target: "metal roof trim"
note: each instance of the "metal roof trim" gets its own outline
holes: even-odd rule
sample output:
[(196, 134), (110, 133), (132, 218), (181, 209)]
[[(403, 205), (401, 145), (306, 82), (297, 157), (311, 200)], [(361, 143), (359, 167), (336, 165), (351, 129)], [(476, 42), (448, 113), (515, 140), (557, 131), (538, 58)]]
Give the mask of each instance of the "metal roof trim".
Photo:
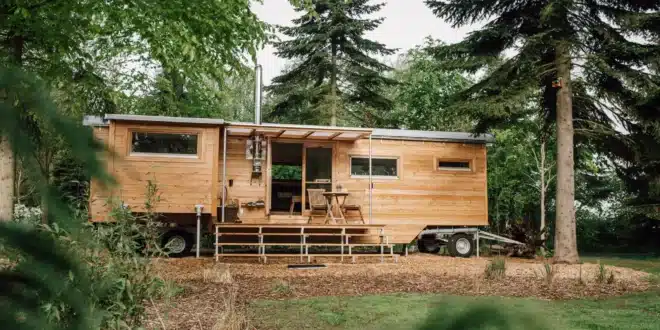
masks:
[(381, 139), (410, 140), (432, 141), (447, 142), (478, 143), (490, 143), (494, 142), (494, 136), (490, 134), (477, 134), (465, 132), (453, 132), (431, 131), (410, 130), (398, 129), (373, 129), (372, 138)]
[(88, 126), (108, 126), (110, 120), (125, 121), (138, 121), (160, 123), (191, 124), (192, 125), (224, 125), (237, 127), (270, 128), (308, 130), (328, 130), (350, 132), (370, 133), (372, 138), (381, 139), (431, 141), (469, 143), (491, 143), (495, 141), (493, 134), (476, 134), (465, 132), (450, 132), (397, 129), (378, 129), (354, 127), (347, 127), (308, 125), (289, 124), (267, 123), (257, 124), (246, 122), (227, 122), (222, 119), (208, 118), (177, 117), (117, 114), (106, 114), (104, 118), (97, 116), (85, 116), (83, 119), (83, 125)]
[(102, 127), (109, 126), (109, 122), (103, 119), (102, 117), (98, 116), (87, 116), (87, 115), (83, 117), (83, 126)]
[(226, 123), (223, 119), (207, 118), (180, 117), (160, 116), (136, 115), (113, 114), (105, 114), (105, 120), (128, 121), (140, 121), (147, 122), (166, 123), (189, 124), (212, 125), (223, 125)]

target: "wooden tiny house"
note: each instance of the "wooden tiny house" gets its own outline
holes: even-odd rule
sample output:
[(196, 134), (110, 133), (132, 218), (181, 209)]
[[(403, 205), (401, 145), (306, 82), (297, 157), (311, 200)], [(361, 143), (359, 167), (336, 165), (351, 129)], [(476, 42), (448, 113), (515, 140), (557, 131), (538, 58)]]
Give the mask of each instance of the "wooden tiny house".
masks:
[[(126, 115), (107, 115), (103, 118), (89, 117), (84, 121), (115, 154), (108, 159), (108, 168), (119, 184), (108, 192), (93, 183), (90, 202), (92, 221), (105, 221), (109, 215), (105, 201), (111, 196), (120, 200), (137, 212), (142, 211), (146, 183), (150, 180), (155, 182), (160, 192), (160, 200), (155, 209), (158, 213), (195, 216), (195, 205), (204, 205), (202, 212), (216, 224), (269, 225), (324, 225), (324, 217), (313, 216), (310, 223), (309, 189), (349, 192), (353, 204), (360, 206), (357, 212), (347, 211), (345, 223), (384, 227), (389, 234), (389, 243), (409, 243), (428, 226), (487, 226), (486, 144), (492, 137), (485, 135), (479, 136), (463, 133), (273, 124), (236, 123), (213, 119)], [(238, 212), (230, 212), (230, 206), (235, 208)]]

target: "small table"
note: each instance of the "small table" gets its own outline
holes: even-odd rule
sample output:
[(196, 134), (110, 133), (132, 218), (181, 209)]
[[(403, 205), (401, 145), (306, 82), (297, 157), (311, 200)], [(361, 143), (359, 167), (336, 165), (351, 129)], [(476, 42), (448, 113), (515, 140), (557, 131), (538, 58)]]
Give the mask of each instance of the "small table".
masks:
[[(327, 212), (326, 217), (324, 223), (328, 223), (330, 218), (335, 224), (337, 220), (341, 220), (346, 224), (346, 220), (343, 213), (341, 209), (342, 206), (346, 200), (346, 197), (350, 194), (347, 192), (326, 192), (322, 193), (326, 200), (327, 208)], [(332, 209), (333, 203), (333, 199), (336, 201), (338, 217), (335, 217)], [(340, 197), (343, 197), (342, 201), (339, 200)]]

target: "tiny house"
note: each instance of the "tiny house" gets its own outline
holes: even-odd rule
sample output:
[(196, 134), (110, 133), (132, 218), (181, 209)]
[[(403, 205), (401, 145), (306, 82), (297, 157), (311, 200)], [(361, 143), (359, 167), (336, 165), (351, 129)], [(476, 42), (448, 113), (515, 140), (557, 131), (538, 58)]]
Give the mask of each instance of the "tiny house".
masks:
[[(93, 127), (95, 136), (114, 152), (106, 157), (108, 170), (119, 184), (106, 191), (93, 181), (90, 196), (91, 222), (107, 222), (109, 213), (108, 198), (118, 199), (134, 212), (143, 212), (146, 182), (153, 182), (158, 187), (159, 199), (154, 210), (181, 228), (194, 224), (199, 213), (203, 228), (216, 232), (216, 247), (230, 245), (233, 232), (236, 244), (241, 243), (239, 238), (254, 233), (254, 240), (247, 243), (261, 244), (258, 254), (265, 254), (269, 231), (272, 239), (289, 233), (302, 236), (289, 241), (304, 253), (314, 236), (319, 236), (318, 246), (324, 242), (321, 236), (338, 228), (342, 253), (350, 234), (355, 244), (369, 244), (368, 235), (360, 233), (378, 229), (379, 244), (411, 243), (425, 228), (488, 225), (486, 145), (493, 137), (467, 133), (256, 123), (228, 122), (218, 119), (107, 114), (103, 117), (85, 117), (84, 124)], [(193, 235), (181, 234), (188, 249)], [(387, 232), (387, 242), (383, 243), (383, 232)], [(228, 238), (228, 244), (217, 238)]]

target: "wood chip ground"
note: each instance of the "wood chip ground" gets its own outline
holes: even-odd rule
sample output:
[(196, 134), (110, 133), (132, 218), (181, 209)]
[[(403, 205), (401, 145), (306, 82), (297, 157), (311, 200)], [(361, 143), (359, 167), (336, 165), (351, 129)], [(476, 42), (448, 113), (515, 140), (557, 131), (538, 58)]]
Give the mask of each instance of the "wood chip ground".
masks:
[[(536, 297), (542, 299), (572, 299), (588, 297), (605, 297), (650, 289), (647, 273), (625, 268), (606, 266), (607, 279), (602, 282), (598, 281), (600, 270), (597, 264), (565, 265), (552, 265), (553, 272), (552, 281), (548, 282), (544, 265), (539, 261), (515, 259), (507, 259), (505, 278), (490, 280), (485, 279), (484, 270), (491, 260), (487, 258), (472, 258), (466, 259), (419, 254), (399, 258), (398, 264), (388, 260), (382, 264), (378, 258), (361, 258), (356, 264), (338, 263), (336, 259), (319, 258), (314, 262), (327, 264), (326, 268), (310, 270), (289, 270), (286, 265), (300, 263), (299, 258), (281, 259), (269, 259), (269, 264), (261, 264), (255, 259), (234, 259), (217, 263), (211, 258), (161, 259), (154, 261), (159, 274), (166, 279), (176, 281), (184, 290), (175, 300), (175, 304), (162, 302), (150, 307), (149, 323), (157, 320), (156, 313), (164, 315), (169, 329), (211, 329), (219, 321), (208, 315), (217, 315), (231, 303), (242, 306), (254, 299), (293, 299), (318, 296), (355, 296), (404, 292), (427, 293), (440, 293), (476, 296), (485, 295), (525, 297)], [(227, 301), (230, 292), (234, 292), (235, 301)]]

